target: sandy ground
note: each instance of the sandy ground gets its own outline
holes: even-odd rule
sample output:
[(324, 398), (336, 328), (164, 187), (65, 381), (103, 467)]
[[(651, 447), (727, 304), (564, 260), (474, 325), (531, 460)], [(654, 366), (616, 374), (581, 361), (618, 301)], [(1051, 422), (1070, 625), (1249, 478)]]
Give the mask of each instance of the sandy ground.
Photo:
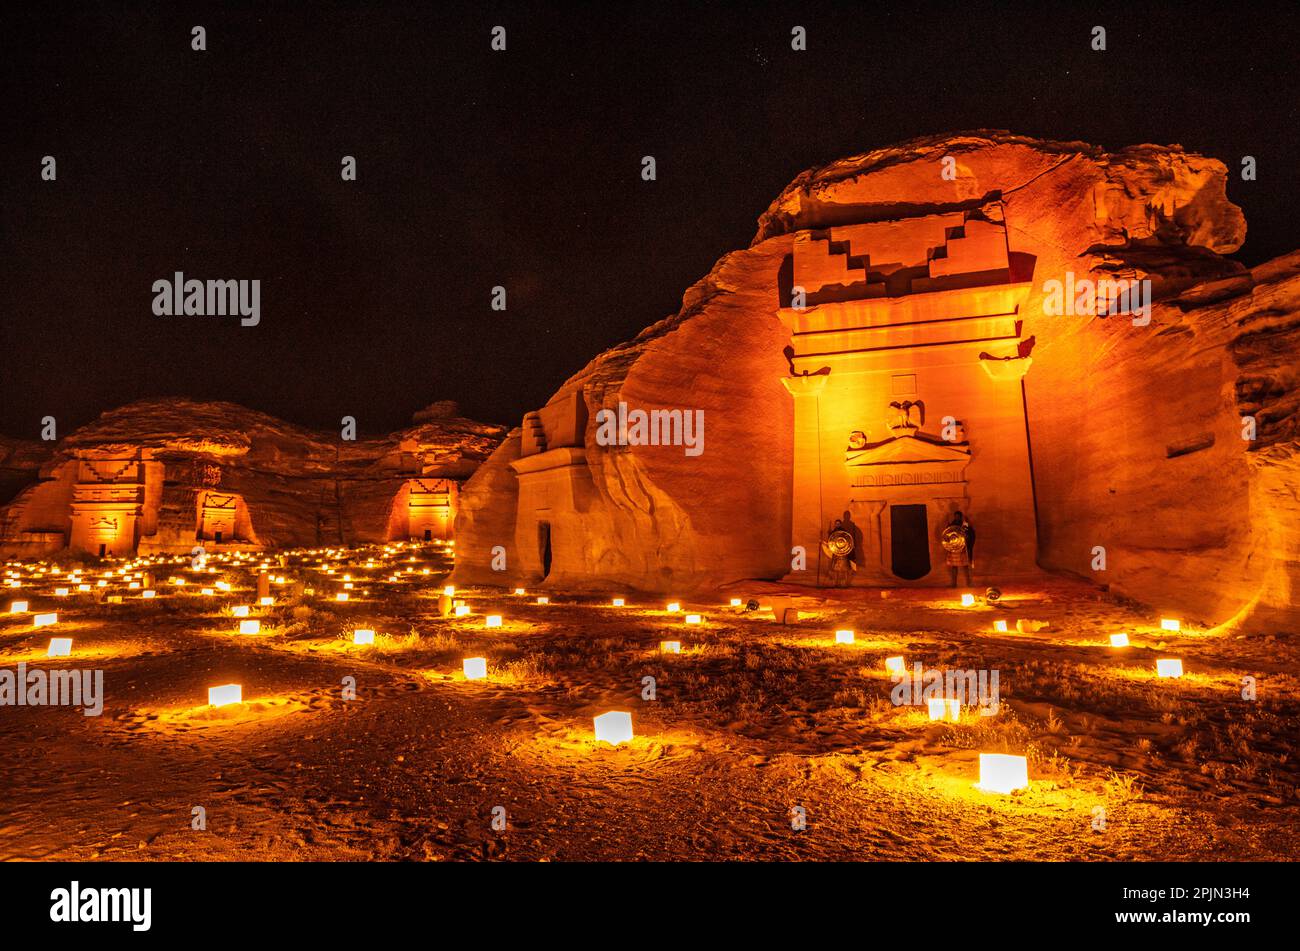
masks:
[[(109, 587), (124, 603), (99, 603), (93, 594), (52, 595), (59, 582), (11, 564), (24, 586), (0, 594), (0, 611), (25, 598), (32, 611), (59, 611), (58, 625), (35, 629), (31, 615), (0, 615), (0, 668), (103, 669), (106, 701), (98, 718), (67, 707), (0, 707), (0, 857), (7, 859), (688, 860), (1293, 859), (1300, 856), (1300, 772), (1296, 765), (1297, 647), (1288, 640), (1159, 628), (1159, 618), (1082, 584), (1057, 581), (963, 608), (949, 591), (825, 593), (798, 597), (799, 624), (777, 625), (770, 612), (731, 608), (731, 596), (760, 601), (798, 591), (761, 583), (681, 605), (706, 619), (690, 627), (660, 599), (627, 595), (627, 606), (551, 591), (549, 606), (501, 590), (460, 590), (471, 615), (441, 618), (437, 602), (448, 561), (435, 549), (349, 552), (332, 577), (292, 556), (274, 607), (252, 607), (263, 632), (240, 636), (229, 606), (254, 603), (254, 565), (198, 577), (185, 562), (153, 567), (158, 597), (145, 601), (119, 577)], [(998, 670), (1001, 706), (993, 717), (966, 708), (957, 723), (931, 722), (924, 707), (894, 705), (884, 659), (898, 654), (927, 668)], [(1031, 787), (1010, 796), (976, 790), (979, 752), (1026, 755)], [(593, 741), (592, 716), (609, 710), (631, 711), (637, 737), (618, 747)], [(234, 588), (213, 598), (165, 583), (168, 576), (228, 580)], [(211, 709), (207, 687), (242, 683), (244, 704)], [(490, 679), (470, 682), (459, 671), (466, 656), (487, 657)], [(1184, 678), (1156, 679), (1156, 657), (1182, 658)], [(73, 637), (73, 657), (46, 660), (49, 636)], [(353, 577), (352, 601), (333, 602), (343, 571)], [(358, 626), (378, 631), (374, 647), (350, 643)], [(432, 570), (388, 583), (389, 559), (408, 570)], [(1018, 634), (1016, 620), (1046, 621), (1048, 630)], [(1127, 631), (1131, 647), (1111, 649), (1108, 636)], [(679, 656), (658, 651), (665, 638), (683, 642)], [(1241, 698), (1246, 676), (1256, 678), (1256, 700)], [(855, 630), (855, 644), (834, 643), (839, 628)], [(488, 612), (505, 616), (502, 629), (484, 628)], [(194, 807), (206, 810), (206, 829), (193, 829)], [(654, 700), (643, 699), (644, 677), (654, 677)], [(355, 699), (344, 698), (346, 678), (355, 678)], [(316, 589), (292, 594), (295, 579)]]

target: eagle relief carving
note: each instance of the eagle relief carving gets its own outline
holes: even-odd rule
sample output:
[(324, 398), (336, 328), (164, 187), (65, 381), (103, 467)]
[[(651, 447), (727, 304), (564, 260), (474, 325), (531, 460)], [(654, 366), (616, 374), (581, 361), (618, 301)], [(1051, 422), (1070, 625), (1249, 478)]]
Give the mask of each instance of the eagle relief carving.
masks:
[(896, 401), (891, 401), (885, 421), (887, 427), (894, 436), (914, 433), (922, 428), (925, 422), (925, 405), (923, 401), (917, 400)]

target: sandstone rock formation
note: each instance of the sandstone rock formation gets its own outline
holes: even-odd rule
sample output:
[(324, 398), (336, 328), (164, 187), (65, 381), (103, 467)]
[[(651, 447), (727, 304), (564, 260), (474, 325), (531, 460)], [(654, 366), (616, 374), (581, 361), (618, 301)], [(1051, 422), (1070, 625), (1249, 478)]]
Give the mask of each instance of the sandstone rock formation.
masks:
[(189, 550), (200, 541), (208, 547), (280, 547), (371, 542), (411, 537), (446, 537), (443, 524), (454, 518), (457, 488), (500, 443), (502, 428), (444, 414), (378, 439), (352, 441), (300, 427), (238, 405), (177, 400), (141, 401), (106, 413), (46, 450), (34, 445), (4, 443), (0, 469), (11, 474), (11, 483), (30, 482), (14, 494), (14, 483), (0, 512), (0, 553), (23, 556), (42, 555), (69, 547), (91, 554)]
[[(992, 229), (1003, 234), (1010, 267), (967, 276), (965, 283), (1018, 288), (1013, 327), (978, 357), (990, 379), (1012, 386), (1023, 376), (1023, 409), (1032, 470), (1032, 524), (1017, 526), (1003, 508), (979, 546), (1018, 532), (1034, 539), (1038, 566), (1083, 575), (1162, 610), (1251, 630), (1300, 629), (1292, 595), (1300, 575), (1300, 487), (1296, 421), (1300, 278), (1294, 254), (1249, 271), (1227, 257), (1245, 238), (1244, 216), (1226, 199), (1226, 166), (1175, 146), (1138, 145), (1112, 154), (1080, 142), (1044, 142), (1000, 131), (925, 138), (841, 160), (802, 174), (768, 207), (749, 248), (726, 255), (684, 297), (681, 311), (591, 361), (507, 439), (465, 488), (459, 520), (457, 577), (467, 581), (679, 591), (750, 579), (790, 577), (800, 475), (827, 462), (797, 452), (793, 388), (814, 386), (815, 352), (786, 359), (785, 348), (819, 339), (800, 335), (795, 268), (801, 254), (820, 254), (816, 278), (828, 290), (807, 303), (809, 313), (875, 315), (903, 303), (925, 310), (914, 295), (939, 290), (951, 249)], [(597, 414), (621, 403), (646, 409), (704, 410), (705, 452), (689, 458), (677, 446), (600, 444)], [(1144, 279), (1155, 302), (1144, 316), (1060, 306), (1060, 285)], [(848, 431), (841, 413), (820, 421), (821, 437), (873, 451), (898, 434)], [(918, 438), (942, 449), (937, 417), (968, 411), (944, 394)], [(920, 255), (907, 247), (951, 216), (958, 223)], [(993, 478), (964, 491), (977, 524)], [(990, 444), (988, 427), (969, 438), (972, 471)], [(917, 354), (925, 329), (906, 323), (893, 327)], [(507, 549), (510, 581), (489, 567), (494, 545)], [(846, 324), (819, 332), (835, 342), (858, 332)], [(1009, 552), (986, 569), (1020, 570)], [(1244, 416), (1253, 417), (1256, 438), (1243, 440)], [(863, 407), (862, 417), (877, 420), (886, 406)], [(914, 583), (947, 583), (942, 570)], [(980, 288), (953, 296), (967, 307)], [(821, 499), (822, 516), (841, 500)]]
[(52, 449), (49, 444), (26, 441), (0, 436), (0, 504), (8, 502), (20, 491), (38, 478), (41, 467), (47, 463), (52, 455)]

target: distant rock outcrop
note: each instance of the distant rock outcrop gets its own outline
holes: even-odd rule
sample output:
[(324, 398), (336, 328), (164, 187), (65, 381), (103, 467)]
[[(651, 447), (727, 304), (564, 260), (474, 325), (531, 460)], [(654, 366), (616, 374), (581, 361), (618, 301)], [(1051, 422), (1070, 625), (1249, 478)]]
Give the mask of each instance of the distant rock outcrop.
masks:
[(454, 401), (438, 401), (413, 414), (413, 422), (418, 423), (460, 418), (460, 410), (458, 404)]
[[(800, 175), (764, 212), (750, 248), (728, 254), (684, 296), (682, 310), (592, 360), (521, 426), (466, 486), (459, 520), (457, 577), (501, 583), (488, 564), (494, 546), (506, 547), (514, 581), (674, 591), (758, 578), (792, 577), (792, 483), (807, 466), (844, 467), (844, 445), (868, 446), (861, 434), (822, 431), (820, 458), (797, 458), (790, 345), (815, 353), (817, 337), (791, 337), (796, 245), (817, 244), (825, 262), (820, 279), (837, 267), (846, 275), (835, 299), (872, 314), (905, 300), (941, 322), (963, 317), (916, 297), (946, 273), (942, 238), (917, 258), (873, 254), (952, 216), (947, 245), (973, 238), (963, 221), (1003, 234), (1010, 269), (968, 279), (1018, 289), (1013, 330), (998, 331), (1011, 348), (981, 354), (989, 379), (1022, 388), (1034, 496), (1028, 525), (997, 521), (999, 536), (1020, 530), (1035, 541), (1042, 568), (1072, 572), (1186, 618), (1256, 630), (1300, 629), (1300, 492), (1297, 409), (1300, 356), (1300, 277), (1295, 254), (1251, 270), (1227, 258), (1245, 239), (1245, 218), (1226, 198), (1226, 166), (1175, 146), (1138, 145), (1112, 154), (1080, 142), (1044, 142), (1001, 131), (930, 137), (840, 160)], [(597, 439), (597, 414), (618, 405), (704, 410), (706, 450), (695, 459), (662, 445), (606, 445)], [(1054, 282), (1149, 281), (1149, 321), (1053, 305)], [(825, 334), (836, 343), (874, 327), (866, 317)], [(988, 427), (969, 443), (973, 469), (988, 446)], [(912, 349), (924, 345), (926, 326), (907, 323)], [(974, 485), (967, 492), (978, 524), (983, 495)], [(931, 430), (948, 409), (930, 396)], [(947, 573), (936, 569), (915, 583), (947, 583)], [(864, 362), (876, 352), (865, 342), (856, 352)], [(861, 414), (875, 420), (885, 407), (870, 405)]]
[(377, 439), (343, 440), (339, 435), (314, 431), (235, 404), (171, 399), (142, 401), (112, 410), (50, 447), (36, 467), (30, 466), (35, 450), (4, 447), (3, 471), (23, 470), (29, 483), (0, 510), (0, 550), (10, 554), (43, 554), (69, 547), (92, 554), (188, 550), (195, 544), (276, 547), (370, 542), (411, 537), (448, 537), (459, 486), (498, 445), (505, 430), (445, 413)]

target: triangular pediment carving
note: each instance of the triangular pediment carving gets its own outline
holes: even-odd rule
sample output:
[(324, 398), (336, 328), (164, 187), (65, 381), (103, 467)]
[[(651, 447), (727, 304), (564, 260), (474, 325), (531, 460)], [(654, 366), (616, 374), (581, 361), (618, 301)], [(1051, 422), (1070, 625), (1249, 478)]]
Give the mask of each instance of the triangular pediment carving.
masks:
[(970, 460), (970, 451), (968, 443), (949, 443), (911, 434), (891, 438), (856, 451), (849, 451), (846, 456), (846, 464), (850, 466), (877, 466), (924, 463), (964, 464)]

